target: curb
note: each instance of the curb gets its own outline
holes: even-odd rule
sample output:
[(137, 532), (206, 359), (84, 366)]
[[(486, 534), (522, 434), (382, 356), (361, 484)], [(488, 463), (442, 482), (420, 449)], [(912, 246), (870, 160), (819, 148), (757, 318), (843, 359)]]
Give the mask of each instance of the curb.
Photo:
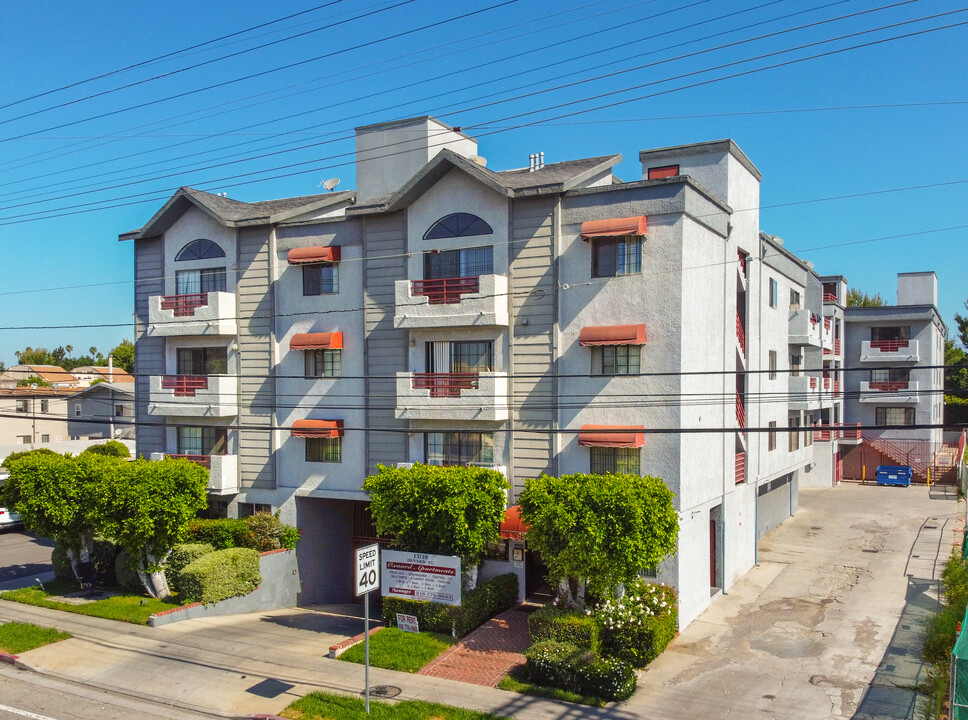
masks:
[[(349, 648), (364, 641), (365, 633), (362, 633), (334, 645), (330, 646), (327, 657), (331, 659), (335, 659)], [(383, 629), (383, 626), (372, 628), (369, 632), (370, 636)]]
[(19, 660), (19, 656), (0, 652), (0, 662), (6, 663), (15, 666), (17, 666)]

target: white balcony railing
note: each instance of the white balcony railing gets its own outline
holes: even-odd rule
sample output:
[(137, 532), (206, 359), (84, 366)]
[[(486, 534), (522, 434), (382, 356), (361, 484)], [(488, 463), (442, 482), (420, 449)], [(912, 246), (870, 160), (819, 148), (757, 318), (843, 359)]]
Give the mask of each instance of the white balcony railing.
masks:
[(160, 460), (166, 457), (187, 459), (204, 467), (209, 471), (209, 481), (206, 489), (210, 493), (217, 495), (235, 494), (239, 491), (238, 468), (238, 455), (187, 455), (156, 453), (151, 453), (151, 460)]
[(485, 373), (397, 373), (396, 392), (397, 398), (396, 417), (400, 419), (431, 420), (457, 420), (504, 421), (508, 419), (508, 382), (506, 373), (489, 372)]
[(146, 332), (147, 337), (237, 335), (236, 304), (235, 295), (227, 292), (210, 292), (186, 295), (160, 296), (149, 296), (149, 322)]
[(508, 325), (507, 276), (490, 274), (475, 277), (434, 280), (395, 280), (395, 308), (394, 325), (398, 328), (426, 328), (467, 326), (488, 327)]
[(860, 381), (860, 402), (887, 404), (916, 404), (918, 400), (918, 383), (909, 381)]
[(221, 375), (198, 376), (182, 375), (150, 376), (148, 415), (165, 416), (217, 417), (230, 417), (238, 414), (238, 380), (235, 376)]
[(918, 340), (880, 340), (878, 341), (862, 341), (860, 360), (870, 362), (919, 362)]
[(790, 310), (789, 333), (789, 344), (804, 346), (821, 347), (823, 340), (823, 318), (806, 309)]

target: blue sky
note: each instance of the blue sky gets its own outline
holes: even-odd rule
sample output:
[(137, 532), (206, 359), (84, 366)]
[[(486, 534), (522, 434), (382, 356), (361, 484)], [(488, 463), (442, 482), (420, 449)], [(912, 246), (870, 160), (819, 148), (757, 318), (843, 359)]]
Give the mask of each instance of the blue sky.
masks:
[[(939, 275), (939, 308), (950, 327), (967, 296), (968, 201), (968, 76), (965, 58), (968, 24), (850, 50), (852, 46), (968, 21), (956, 4), (923, 0), (886, 4), (856, 0), (650, 1), (538, 2), (534, 0), (367, 2), (287, 2), (128, 3), (105, 0), (98, 3), (18, 3), (5, 6), (6, 37), (0, 53), (0, 177), (0, 327), (59, 326), (35, 330), (0, 329), (0, 359), (12, 365), (14, 350), (30, 345), (109, 348), (132, 333), (132, 246), (116, 241), (119, 233), (141, 226), (179, 185), (190, 185), (246, 201), (318, 193), (320, 178), (341, 177), (341, 189), (353, 188), (352, 127), (427, 113), (476, 135), (492, 170), (526, 166), (529, 153), (543, 151), (547, 162), (622, 152), (621, 178), (639, 178), (638, 150), (731, 136), (763, 172), (761, 226), (826, 274), (845, 274), (851, 285), (895, 300), (897, 272), (933, 270)], [(302, 15), (122, 72), (113, 71), (306, 10)], [(834, 50), (845, 52), (684, 89), (688, 85)], [(275, 45), (218, 60), (272, 41)], [(849, 14), (856, 16), (783, 32)], [(107, 74), (65, 90), (49, 91)]]

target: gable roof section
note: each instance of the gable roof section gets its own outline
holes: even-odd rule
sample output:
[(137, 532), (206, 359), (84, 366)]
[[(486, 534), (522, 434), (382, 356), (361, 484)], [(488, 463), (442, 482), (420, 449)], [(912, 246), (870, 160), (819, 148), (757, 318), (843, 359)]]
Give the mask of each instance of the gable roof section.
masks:
[(109, 393), (112, 397), (121, 396), (126, 399), (134, 399), (134, 388), (132, 383), (105, 383), (98, 383), (82, 389), (72, 394), (71, 397), (94, 395), (105, 393)]
[(241, 227), (276, 223), (309, 212), (355, 198), (355, 191), (334, 192), (250, 203), (239, 201), (187, 187), (181, 187), (149, 221), (140, 229), (121, 234), (119, 240), (137, 239), (160, 235), (169, 229), (190, 207), (197, 207), (221, 224), (228, 227)]

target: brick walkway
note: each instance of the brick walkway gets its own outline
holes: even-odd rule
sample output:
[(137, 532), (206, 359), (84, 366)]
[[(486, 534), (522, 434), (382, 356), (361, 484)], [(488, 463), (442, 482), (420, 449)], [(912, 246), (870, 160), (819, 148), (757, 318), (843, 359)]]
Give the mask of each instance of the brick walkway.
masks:
[(495, 687), (510, 670), (525, 661), (522, 653), (530, 644), (527, 621), (528, 613), (513, 608), (495, 617), (470, 634), (422, 668), (418, 674), (460, 681), (480, 685)]

